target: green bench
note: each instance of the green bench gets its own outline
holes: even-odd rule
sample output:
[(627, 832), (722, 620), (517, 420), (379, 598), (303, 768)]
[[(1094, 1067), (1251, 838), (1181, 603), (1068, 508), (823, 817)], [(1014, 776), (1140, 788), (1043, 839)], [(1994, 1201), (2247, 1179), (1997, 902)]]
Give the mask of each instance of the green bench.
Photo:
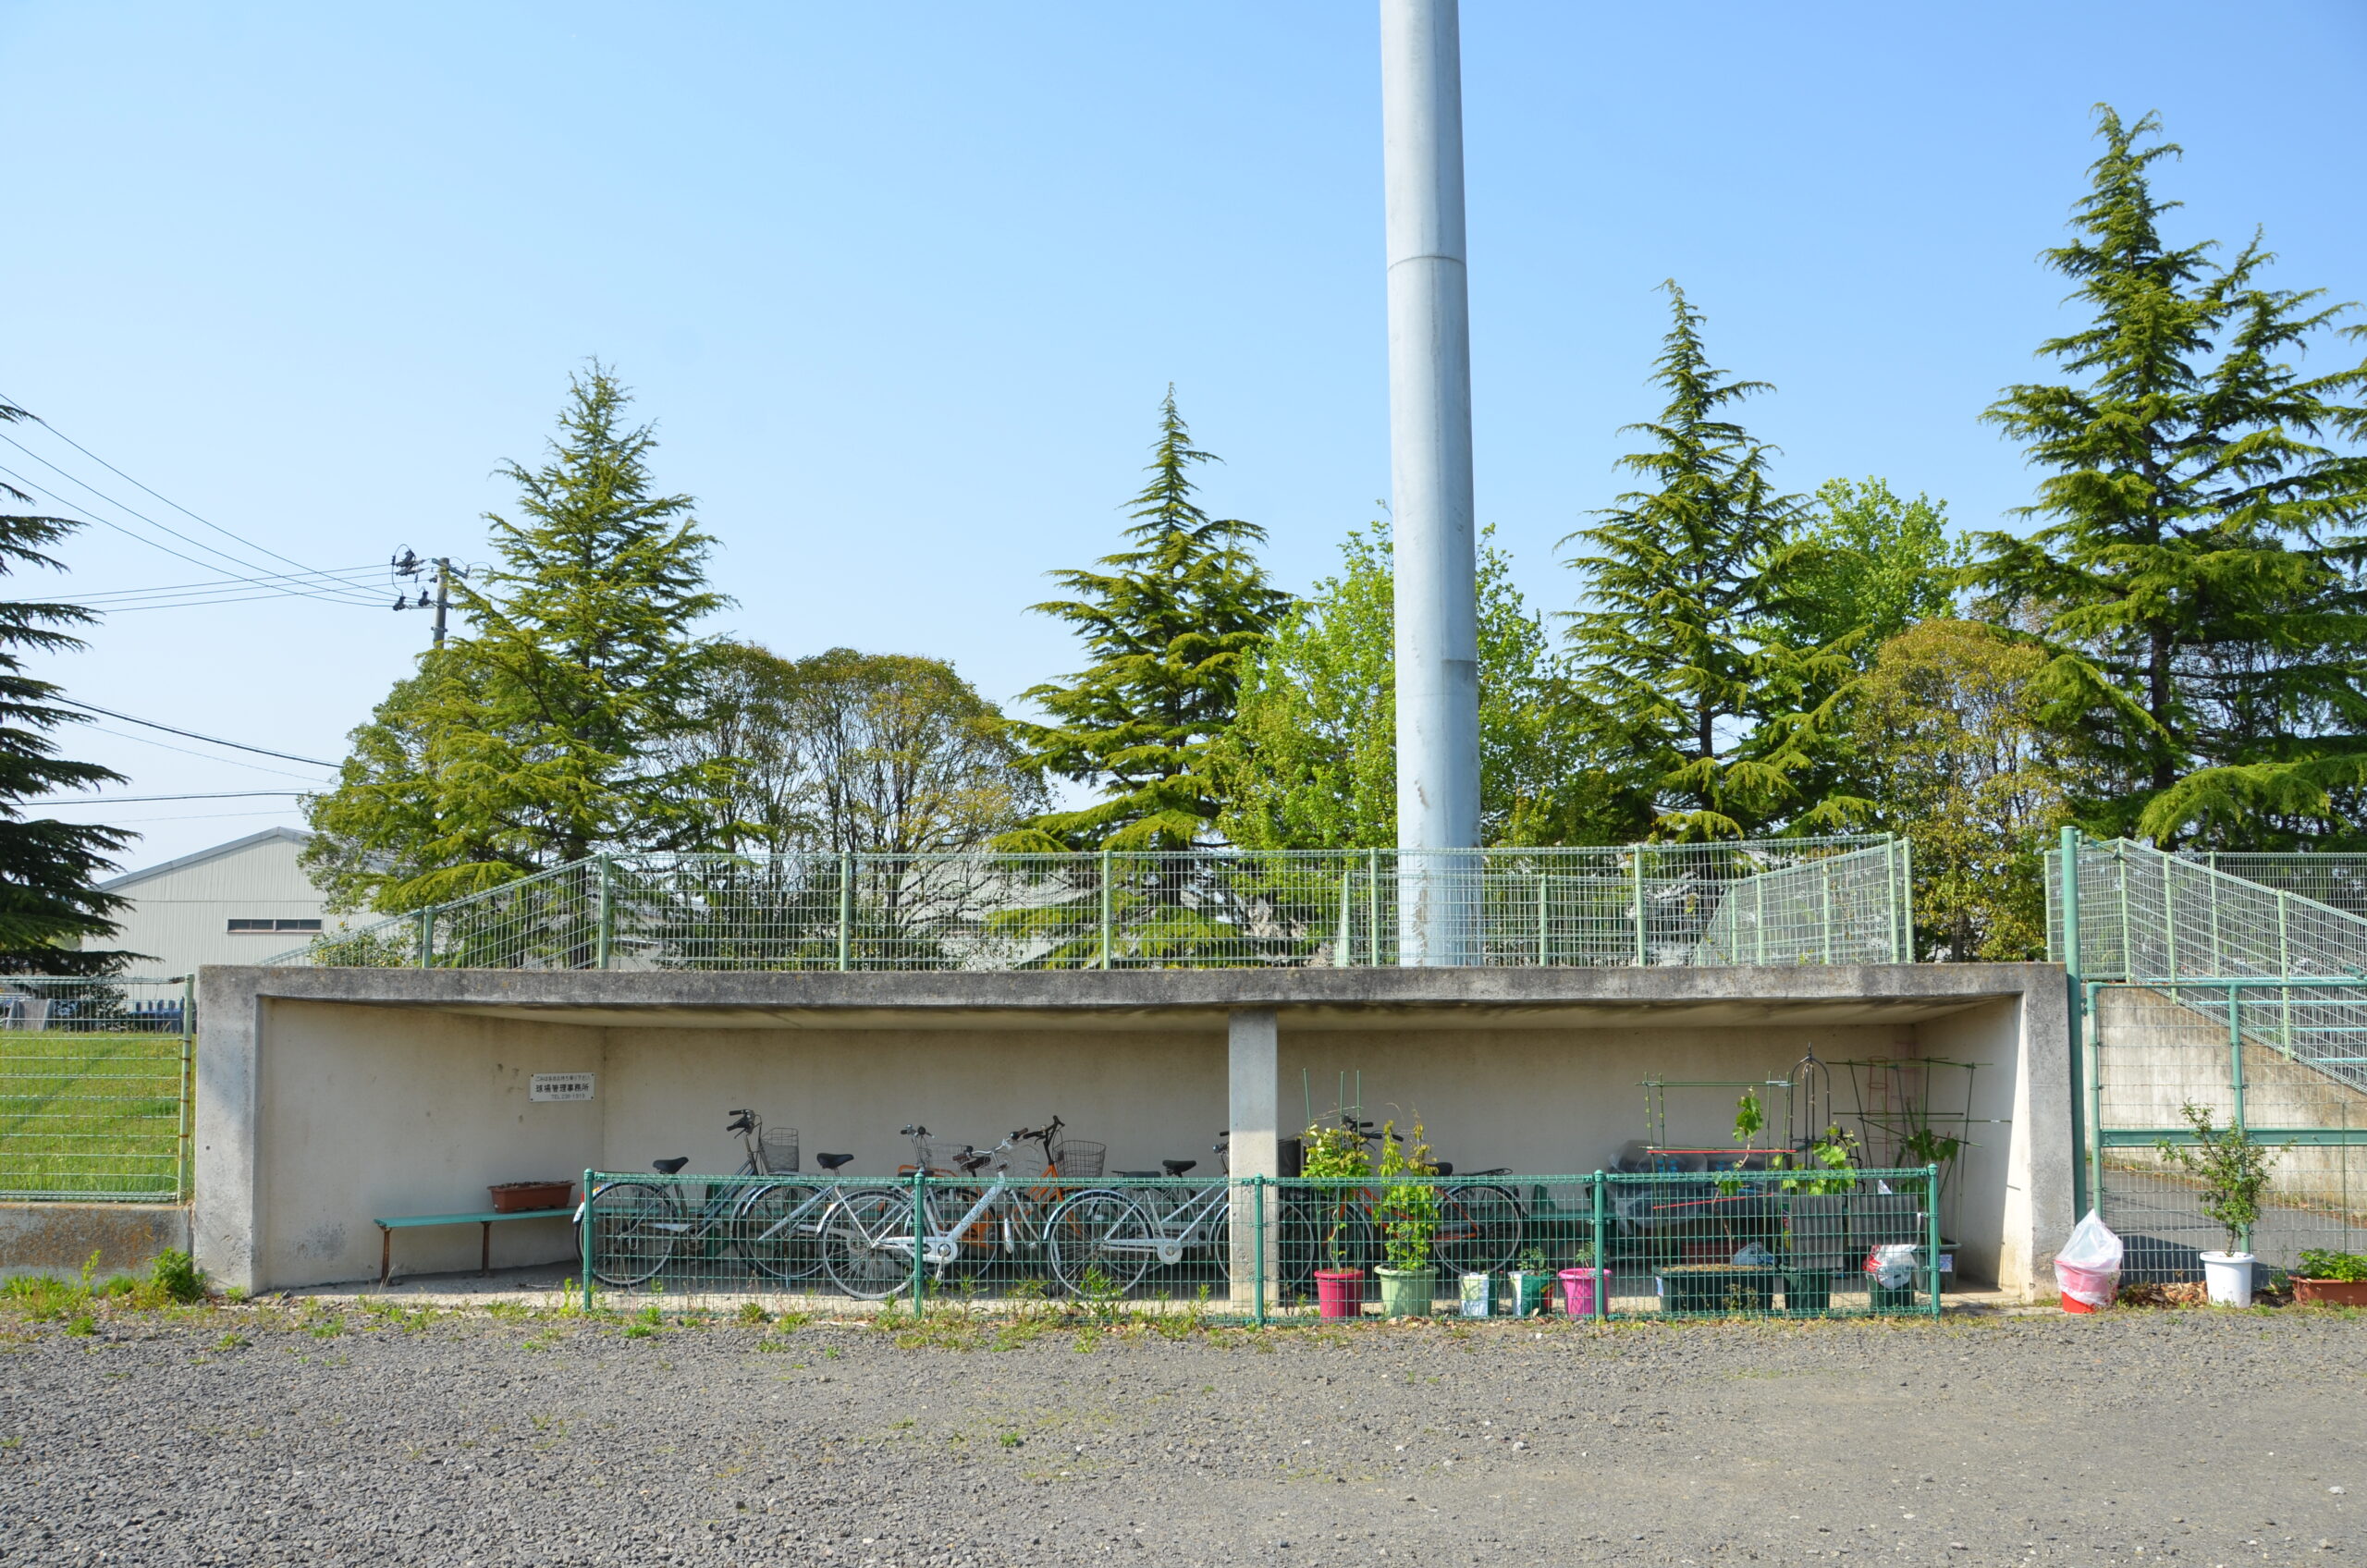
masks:
[(396, 1229), (480, 1223), (483, 1229), (481, 1249), (481, 1275), (490, 1275), (490, 1230), (494, 1222), (546, 1219), (571, 1219), (577, 1211), (573, 1206), (566, 1207), (509, 1212), (489, 1211), (433, 1215), (376, 1218), (373, 1221), (382, 1231), (382, 1265), (379, 1283), (383, 1286), (389, 1282), (391, 1268), (391, 1236)]

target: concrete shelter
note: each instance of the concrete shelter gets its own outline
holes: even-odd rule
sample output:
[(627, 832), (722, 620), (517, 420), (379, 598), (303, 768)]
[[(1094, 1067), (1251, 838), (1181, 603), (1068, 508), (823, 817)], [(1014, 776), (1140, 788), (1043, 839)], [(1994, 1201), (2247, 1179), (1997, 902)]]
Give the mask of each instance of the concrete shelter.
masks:
[[(1196, 1158), (1211, 1172), (1214, 1133), (1230, 1128), (1236, 1174), (1276, 1173), (1278, 1141), (1302, 1125), (1302, 1073), (1325, 1110), (1340, 1072), (1361, 1073), (1368, 1115), (1420, 1113), (1441, 1158), (1541, 1175), (1603, 1169), (1644, 1129), (1642, 1079), (1779, 1076), (1812, 1045), (1820, 1058), (1917, 1054), (1981, 1063), (1974, 1114), (1990, 1123), (1956, 1169), (1959, 1271), (2013, 1293), (2037, 1293), (2073, 1220), (2067, 1009), (2061, 969), (2047, 964), (1733, 968), (1327, 969), (874, 974), (206, 968), (201, 977), (194, 1237), (200, 1261), (223, 1283), (258, 1290), (374, 1279), (379, 1255), (374, 1216), (477, 1208), (491, 1182), (645, 1169), (654, 1158), (687, 1154), (697, 1170), (735, 1170), (741, 1152), (722, 1125), (736, 1106), (801, 1129), (805, 1149), (852, 1151), (852, 1174), (889, 1174), (908, 1153), (896, 1130), (911, 1121), (980, 1145), (1058, 1112), (1078, 1135), (1107, 1142), (1113, 1168)], [(556, 1262), (571, 1256), (570, 1228), (553, 1220), (496, 1228), (496, 1265)], [(472, 1268), (479, 1237), (459, 1228), (405, 1238), (409, 1272)], [(533, 1075), (590, 1072), (591, 1100), (534, 1100)]]

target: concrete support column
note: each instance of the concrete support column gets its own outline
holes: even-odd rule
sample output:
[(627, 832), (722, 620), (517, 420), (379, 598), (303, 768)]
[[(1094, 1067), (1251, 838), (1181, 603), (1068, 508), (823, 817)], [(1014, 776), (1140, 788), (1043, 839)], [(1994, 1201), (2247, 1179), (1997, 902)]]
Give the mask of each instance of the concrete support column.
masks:
[[(1279, 1175), (1279, 1075), (1277, 1012), (1271, 1009), (1245, 1009), (1230, 1012), (1228, 1025), (1229, 1170), (1233, 1177)], [(1236, 1186), (1231, 1197), (1231, 1299), (1236, 1311), (1254, 1308), (1261, 1244), (1268, 1300), (1274, 1299), (1278, 1283), (1277, 1194), (1270, 1188), (1266, 1191), (1266, 1221), (1261, 1236), (1256, 1224), (1257, 1204), (1251, 1188)]]
[(194, 1080), (192, 1251), (195, 1262), (221, 1287), (258, 1291), (264, 1205), (259, 1186), (259, 1017), (262, 1004), (252, 984), (233, 984), (229, 976), (243, 973), (210, 967), (200, 971)]

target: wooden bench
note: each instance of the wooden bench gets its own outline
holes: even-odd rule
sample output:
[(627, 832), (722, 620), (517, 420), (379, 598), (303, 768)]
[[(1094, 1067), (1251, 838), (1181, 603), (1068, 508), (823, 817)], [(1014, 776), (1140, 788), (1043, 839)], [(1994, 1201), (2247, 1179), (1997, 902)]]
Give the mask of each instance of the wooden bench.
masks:
[(481, 1275), (490, 1275), (490, 1226), (496, 1222), (559, 1219), (571, 1220), (577, 1210), (571, 1206), (568, 1207), (509, 1212), (489, 1211), (433, 1215), (376, 1218), (373, 1222), (382, 1231), (382, 1266), (379, 1284), (388, 1284), (391, 1268), (391, 1235), (395, 1229), (479, 1223), (482, 1227)]

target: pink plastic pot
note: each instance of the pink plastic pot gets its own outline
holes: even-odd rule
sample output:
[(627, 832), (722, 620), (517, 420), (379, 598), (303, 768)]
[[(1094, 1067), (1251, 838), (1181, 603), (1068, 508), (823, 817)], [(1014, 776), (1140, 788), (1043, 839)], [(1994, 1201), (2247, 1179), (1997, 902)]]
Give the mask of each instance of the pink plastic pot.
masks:
[(1363, 1270), (1351, 1268), (1346, 1269), (1318, 1270), (1315, 1271), (1319, 1317), (1326, 1319), (1344, 1319), (1361, 1316)]
[(1564, 1312), (1571, 1318), (1589, 1317), (1595, 1315), (1598, 1275), (1598, 1270), (1590, 1268), (1573, 1268), (1561, 1270), (1558, 1276), (1563, 1288)]

